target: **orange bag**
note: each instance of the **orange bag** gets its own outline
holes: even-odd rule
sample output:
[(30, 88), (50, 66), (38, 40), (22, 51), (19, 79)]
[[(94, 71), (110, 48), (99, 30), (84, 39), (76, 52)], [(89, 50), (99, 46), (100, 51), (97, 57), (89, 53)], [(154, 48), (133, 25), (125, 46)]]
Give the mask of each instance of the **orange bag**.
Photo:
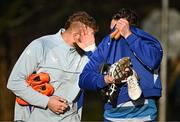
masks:
[[(53, 94), (54, 90), (53, 86), (47, 82), (51, 81), (50, 80), (49, 74), (48, 73), (44, 73), (42, 72), (38, 74), (32, 74), (27, 78), (26, 82), (35, 90), (45, 95), (50, 96)], [(18, 97), (16, 97), (16, 102), (21, 105), (24, 106), (30, 105), (29, 104), (29, 103)]]

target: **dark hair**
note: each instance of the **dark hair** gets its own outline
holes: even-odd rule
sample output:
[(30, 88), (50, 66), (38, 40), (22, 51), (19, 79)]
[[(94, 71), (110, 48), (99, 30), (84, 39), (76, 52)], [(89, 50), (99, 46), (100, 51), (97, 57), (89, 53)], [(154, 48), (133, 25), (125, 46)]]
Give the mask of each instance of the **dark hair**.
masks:
[(98, 27), (96, 24), (96, 22), (94, 18), (84, 11), (79, 11), (70, 16), (69, 17), (66, 23), (65, 24), (64, 28), (67, 29), (68, 29), (73, 22), (80, 22), (91, 28), (96, 32), (97, 32), (99, 28)]
[(131, 9), (125, 8), (121, 8), (123, 9), (117, 10), (119, 11), (115, 13), (112, 17), (112, 19), (117, 20), (119, 20), (121, 18), (126, 18), (130, 25), (140, 26), (139, 25), (138, 17), (135, 11)]

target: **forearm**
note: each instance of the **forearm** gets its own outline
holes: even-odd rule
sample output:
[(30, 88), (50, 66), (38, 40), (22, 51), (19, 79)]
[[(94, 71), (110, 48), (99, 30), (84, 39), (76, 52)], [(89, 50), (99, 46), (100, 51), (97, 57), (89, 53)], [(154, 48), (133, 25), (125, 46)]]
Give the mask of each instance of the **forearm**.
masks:
[(80, 79), (79, 84), (80, 88), (87, 89), (96, 90), (105, 86), (104, 76), (101, 74), (100, 73), (100, 63), (101, 65), (103, 61), (102, 60), (103, 58), (99, 55), (99, 51), (97, 50), (91, 57), (89, 62), (87, 63), (82, 72), (80, 76)]
[(45, 108), (46, 108), (49, 98), (49, 97), (46, 96), (32, 89), (31, 86), (30, 86), (26, 83), (26, 79), (25, 75), (24, 75), (17, 70), (16, 71), (16, 67), (15, 65), (14, 69), (11, 74), (8, 81), (7, 88), (9, 89), (17, 96), (28, 102), (29, 104), (40, 107)]
[(95, 90), (102, 88), (105, 86), (106, 86), (104, 79), (104, 76), (100, 74), (93, 72), (90, 71), (86, 69), (84, 69), (84, 70), (80, 76), (80, 79), (79, 84), (80, 88), (84, 89)]
[[(11, 85), (8, 85), (8, 89), (9, 89), (17, 96), (21, 98), (26, 101), (28, 101), (29, 104), (43, 108), (46, 108), (49, 100), (49, 97), (42, 94), (34, 90), (29, 86), (28, 88), (28, 86), (24, 87), (18, 86), (20, 87), (14, 86), (16, 85), (12, 83)], [(21, 87), (21, 89), (18, 88)]]

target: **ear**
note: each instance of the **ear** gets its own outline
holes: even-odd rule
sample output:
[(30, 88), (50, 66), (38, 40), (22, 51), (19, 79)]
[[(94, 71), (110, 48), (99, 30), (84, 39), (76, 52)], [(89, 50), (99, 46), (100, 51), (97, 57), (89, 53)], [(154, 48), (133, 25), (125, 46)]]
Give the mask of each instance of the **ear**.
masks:
[(80, 41), (80, 34), (78, 33), (73, 33), (73, 38), (75, 42)]

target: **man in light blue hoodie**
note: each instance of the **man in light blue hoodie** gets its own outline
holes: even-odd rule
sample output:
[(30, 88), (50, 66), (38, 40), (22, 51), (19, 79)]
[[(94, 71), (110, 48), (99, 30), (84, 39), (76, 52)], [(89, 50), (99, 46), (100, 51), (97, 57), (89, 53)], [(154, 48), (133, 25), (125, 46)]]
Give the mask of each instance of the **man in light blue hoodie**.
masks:
[[(65, 25), (65, 28), (60, 29), (60, 31), (53, 35), (47, 35), (34, 40), (27, 47), (23, 52), (16, 63), (9, 77), (7, 87), (18, 97), (24, 100), (30, 104), (26, 106), (19, 105), (16, 101), (15, 110), (14, 121), (30, 121), (34, 122), (38, 121), (45, 122), (53, 122), (66, 121), (64, 122), (73, 121), (81, 121), (82, 99), (82, 93), (78, 85), (79, 76), (84, 66), (88, 61), (88, 55), (90, 55), (89, 51), (95, 47), (95, 40), (94, 35), (98, 28), (95, 21), (95, 19), (85, 12), (81, 11), (75, 13), (69, 17)], [(33, 72), (39, 73), (43, 72), (49, 74), (50, 78), (50, 83), (54, 89), (54, 94), (50, 97), (40, 93), (33, 89), (26, 81), (27, 79)]]
[[(157, 109), (155, 104), (155, 100), (161, 96), (161, 90), (162, 90), (160, 77), (159, 74), (159, 69), (162, 58), (163, 52), (159, 41), (149, 34), (138, 28), (138, 21), (136, 13), (132, 10), (123, 8), (113, 15), (111, 23), (112, 32), (117, 34), (108, 34), (102, 41), (90, 58), (90, 61), (87, 63), (80, 76), (79, 86), (83, 89), (95, 90), (103, 92), (105, 98), (104, 113), (104, 119), (108, 121), (147, 121), (151, 121), (156, 119), (157, 115)], [(103, 75), (101, 68), (105, 64), (111, 65), (110, 68), (103, 68), (107, 70)], [(116, 76), (118, 77), (116, 80)]]

